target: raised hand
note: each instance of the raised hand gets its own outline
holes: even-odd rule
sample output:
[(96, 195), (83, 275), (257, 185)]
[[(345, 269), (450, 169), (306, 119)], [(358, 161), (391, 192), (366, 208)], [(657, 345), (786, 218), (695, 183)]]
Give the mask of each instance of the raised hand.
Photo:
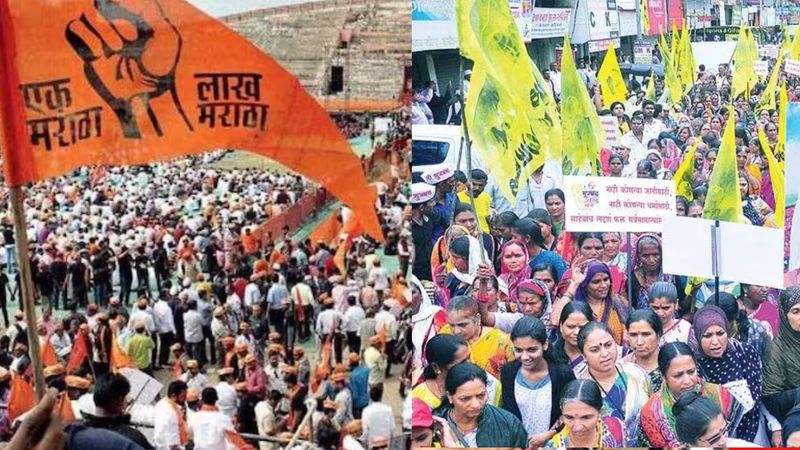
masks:
[(135, 117), (147, 115), (156, 133), (160, 136), (165, 133), (150, 102), (168, 92), (171, 101), (181, 114), (187, 125), (191, 126), (180, 105), (175, 88), (175, 71), (180, 59), (182, 40), (177, 29), (164, 14), (157, 0), (94, 0), (94, 9), (69, 22), (65, 31), (67, 40), (84, 63), (84, 72), (90, 84), (109, 106), (119, 120), (125, 138), (142, 138), (142, 127)]

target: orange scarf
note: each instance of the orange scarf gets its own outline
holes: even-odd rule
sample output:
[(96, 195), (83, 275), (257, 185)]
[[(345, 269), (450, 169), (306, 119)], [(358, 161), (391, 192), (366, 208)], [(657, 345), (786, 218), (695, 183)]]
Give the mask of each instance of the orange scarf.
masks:
[(175, 412), (177, 418), (179, 433), (180, 444), (185, 445), (188, 441), (188, 434), (187, 427), (183, 413), (181, 409), (175, 402), (168, 398), (168, 402)]

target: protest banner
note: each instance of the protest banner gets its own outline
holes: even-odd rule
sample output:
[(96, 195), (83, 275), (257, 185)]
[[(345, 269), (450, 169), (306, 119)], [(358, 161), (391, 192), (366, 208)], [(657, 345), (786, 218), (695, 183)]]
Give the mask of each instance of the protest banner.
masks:
[(661, 232), (663, 217), (676, 215), (675, 194), (675, 184), (670, 180), (638, 179), (602, 177), (564, 177), (566, 229), (571, 232), (592, 231), (645, 232)]
[(787, 59), (784, 60), (784, 73), (791, 75), (800, 75), (800, 60)]
[(619, 145), (621, 141), (621, 136), (618, 123), (617, 118), (613, 116), (603, 116), (599, 118), (600, 122), (605, 131), (605, 140), (604, 147), (614, 147)]
[[(746, 283), (779, 288), (783, 287), (783, 273), (781, 269), (783, 230), (722, 221), (717, 228), (714, 220), (674, 216), (665, 218), (663, 224), (663, 269), (665, 273), (706, 278), (713, 278), (716, 274), (721, 280)], [(715, 257), (718, 263), (715, 271), (714, 262)]]
[(767, 78), (769, 75), (768, 61), (758, 61), (753, 63), (753, 66), (756, 74), (760, 77)]

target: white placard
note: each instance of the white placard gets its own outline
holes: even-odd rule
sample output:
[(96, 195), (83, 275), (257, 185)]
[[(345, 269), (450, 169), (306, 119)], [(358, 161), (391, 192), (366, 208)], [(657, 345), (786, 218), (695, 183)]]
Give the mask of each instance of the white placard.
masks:
[(147, 405), (152, 404), (162, 389), (163, 385), (154, 378), (151, 377), (140, 370), (126, 367), (120, 369), (120, 373), (127, 378), (131, 386), (129, 397), (135, 400), (136, 403)]
[(571, 13), (571, 8), (548, 8), (534, 7), (531, 22), (530, 39), (554, 38), (561, 37), (568, 33)]
[(783, 248), (784, 230), (771, 228), (725, 222), (720, 222), (721, 257), (720, 268), (720, 278), (725, 280), (778, 288), (783, 288)]
[(392, 118), (386, 118), (378, 117), (374, 119), (374, 129), (376, 133), (386, 133), (390, 127), (392, 122)]
[(800, 60), (784, 59), (784, 73), (792, 75), (800, 75)]
[(615, 48), (620, 48), (620, 41), (619, 37), (614, 39), (611, 39), (595, 41), (588, 41), (589, 52), (591, 53), (605, 51), (607, 50), (613, 41)]
[(762, 45), (758, 47), (758, 52), (760, 56), (764, 56), (772, 58), (777, 59), (779, 53), (780, 47), (776, 45)]
[(768, 62), (766, 61), (757, 61), (759, 62), (754, 62), (753, 65), (756, 75), (760, 76), (761, 77), (766, 78), (769, 76), (768, 67)]
[(584, 231), (657, 232), (662, 231), (662, 221), (665, 216), (672, 216), (676, 215), (675, 194), (675, 182), (670, 180), (599, 177), (570, 177), (564, 177), (566, 218), (565, 229), (571, 232), (580, 232)]
[(618, 146), (621, 141), (621, 134), (620, 132), (617, 118), (613, 116), (603, 116), (599, 118), (600, 122), (603, 127), (605, 131), (605, 147), (611, 147)]
[(653, 60), (652, 53), (652, 47), (647, 43), (635, 43), (634, 46), (634, 64), (652, 64)]
[(663, 231), (662, 235), (663, 243), (663, 271), (670, 274), (695, 276), (707, 278), (713, 278), (712, 256), (711, 252), (712, 246), (712, 237), (711, 230), (715, 221), (703, 219), (697, 219), (679, 216), (665, 218), (663, 225)]
[[(746, 283), (777, 288), (783, 288), (783, 230), (721, 221), (718, 234), (719, 259), (719, 276), (721, 280)], [(714, 221), (684, 217), (670, 217), (663, 221), (663, 269), (665, 273), (710, 278), (714, 276), (712, 264), (712, 230)]]

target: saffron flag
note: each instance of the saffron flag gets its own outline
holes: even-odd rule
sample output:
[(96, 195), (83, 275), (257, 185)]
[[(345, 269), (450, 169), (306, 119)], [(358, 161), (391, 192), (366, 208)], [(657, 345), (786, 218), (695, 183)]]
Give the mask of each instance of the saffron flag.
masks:
[(360, 160), (322, 106), (308, 94), (298, 80), (250, 42), (184, 0), (89, 0), (33, 2), (24, 0), (0, 1), (0, 116), (3, 127), (4, 166), (7, 185), (17, 186), (70, 172), (79, 166), (141, 164), (221, 148), (248, 150), (274, 160), (320, 184), (354, 210), (369, 235), (383, 239), (374, 206), (376, 200), (362, 170)]
[(331, 214), (310, 233), (309, 237), (313, 246), (320, 242), (328, 244), (338, 235), (342, 227), (342, 223), (340, 222), (339, 215), (340, 209), (338, 208), (331, 213)]
[(676, 196), (682, 196), (689, 201), (693, 201), (693, 186), (695, 175), (695, 159), (697, 146), (699, 141), (696, 139), (685, 155), (673, 178), (676, 186)]
[(137, 368), (137, 367), (131, 358), (121, 347), (118, 340), (116, 330), (112, 337), (112, 343), (109, 361), (110, 370), (114, 373), (118, 373), (119, 369), (123, 367)]
[(72, 374), (79, 368), (80, 368), (84, 361), (89, 356), (89, 350), (87, 346), (85, 335), (81, 332), (79, 332), (73, 345), (66, 367), (66, 374)]
[(55, 351), (52, 344), (49, 339), (50, 335), (48, 335), (42, 348), (41, 355), (41, 359), (43, 367), (52, 366), (58, 364), (59, 361)]
[(10, 385), (9, 399), (7, 411), (8, 418), (11, 421), (33, 408), (38, 402), (33, 386), (20, 375), (12, 374)]
[(616, 101), (624, 103), (627, 99), (627, 89), (617, 59), (613, 41), (612, 41), (605, 56), (600, 68), (596, 74), (601, 85), (603, 106), (610, 109), (611, 104)]
[[(563, 136), (562, 146), (563, 152), (563, 159), (562, 170), (564, 175), (585, 175), (600, 176), (599, 150), (605, 143), (605, 133), (597, 115), (596, 109), (590, 98), (585, 86), (579, 75), (571, 51), (564, 51), (562, 55), (561, 65), (562, 73), (562, 84), (561, 113)], [(564, 37), (564, 48), (570, 49), (569, 36)]]
[(546, 158), (561, 160), (561, 130), (555, 103), (540, 72), (529, 57), (521, 35), (506, 0), (457, 0), (456, 5), (456, 18), (461, 54), (474, 61), (470, 90), (466, 100), (464, 119), (475, 148), (498, 181), (501, 193), (513, 202), (522, 183), (535, 170), (544, 164)]
[(60, 417), (64, 424), (68, 424), (76, 420), (72, 406), (72, 404), (69, 398), (66, 393), (59, 394), (54, 407), (56, 414)]
[(762, 126), (758, 126), (758, 132), (759, 142), (768, 161), (769, 174), (773, 189), (775, 201), (775, 227), (780, 228), (784, 227), (785, 209), (785, 175), (784, 170), (775, 157), (773, 151), (765, 134)]
[[(738, 179), (738, 168), (737, 164), (734, 126), (734, 120), (728, 119), (723, 132), (722, 141), (712, 173), (709, 180), (708, 191), (704, 207), (703, 218), (707, 219), (734, 222), (744, 222), (742, 203)], [(729, 106), (729, 117), (733, 117), (733, 108)]]
[(226, 430), (225, 433), (226, 440), (237, 450), (256, 450), (253, 446), (249, 444), (234, 430)]

